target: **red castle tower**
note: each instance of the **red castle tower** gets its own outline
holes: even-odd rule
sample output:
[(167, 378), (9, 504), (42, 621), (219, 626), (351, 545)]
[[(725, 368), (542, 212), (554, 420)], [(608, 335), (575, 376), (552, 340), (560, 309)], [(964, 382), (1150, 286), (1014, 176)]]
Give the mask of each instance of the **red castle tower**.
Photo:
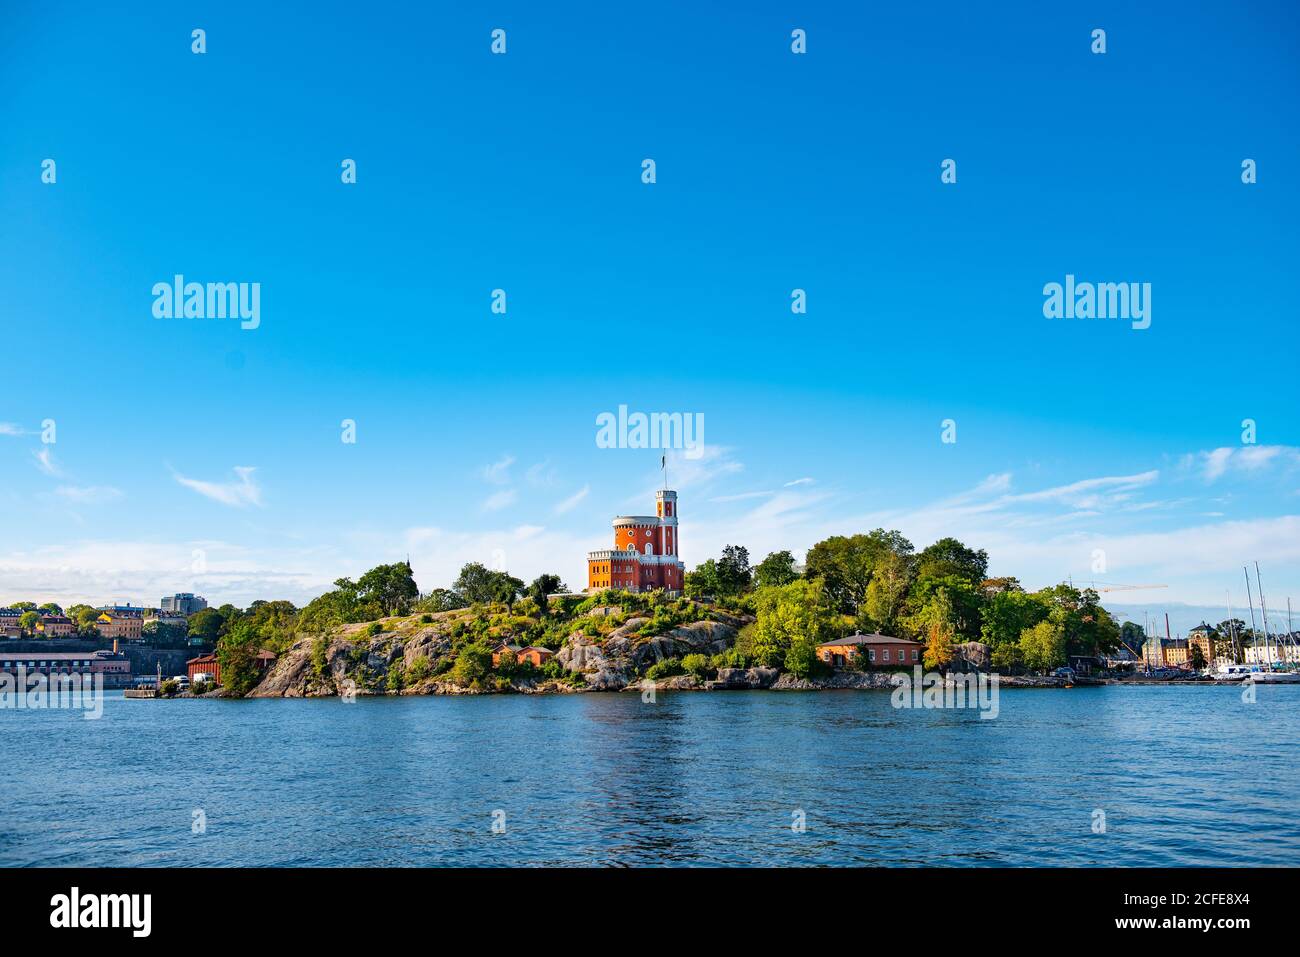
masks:
[(664, 489), (656, 492), (657, 515), (653, 516), (620, 516), (613, 519), (614, 545), (613, 549), (588, 552), (588, 592), (609, 588), (640, 592), (661, 588), (673, 595), (682, 593), (685, 566), (678, 556), (679, 542), (676, 491)]

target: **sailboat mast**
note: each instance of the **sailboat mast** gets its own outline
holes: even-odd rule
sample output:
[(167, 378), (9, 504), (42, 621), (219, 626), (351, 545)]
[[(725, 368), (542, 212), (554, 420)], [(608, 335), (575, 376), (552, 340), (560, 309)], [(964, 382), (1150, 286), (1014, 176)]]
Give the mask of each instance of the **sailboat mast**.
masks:
[(1257, 651), (1258, 645), (1258, 634), (1256, 621), (1253, 609), (1253, 601), (1251, 595), (1251, 589), (1247, 567), (1243, 565), (1243, 573), (1245, 577), (1248, 597), (1248, 605), (1250, 610), (1251, 622), (1252, 645)]
[(1288, 662), (1294, 666), (1295, 660), (1294, 650), (1295, 648), (1295, 636), (1292, 623), (1291, 597), (1287, 596), (1287, 620), (1288, 624), (1287, 641), (1288, 641), (1287, 652)]
[(1260, 578), (1258, 562), (1255, 562), (1257, 573), (1257, 584), (1261, 602), (1261, 613), (1265, 630), (1266, 648), (1271, 671), (1274, 661), (1270, 630), (1267, 617), (1266, 605), (1262, 587), (1262, 582)]
[(1228, 615), (1228, 620), (1229, 636), (1232, 644), (1233, 652), (1233, 662), (1237, 661), (1238, 652), (1237, 637), (1235, 633), (1231, 603), (1230, 589), (1226, 592)]

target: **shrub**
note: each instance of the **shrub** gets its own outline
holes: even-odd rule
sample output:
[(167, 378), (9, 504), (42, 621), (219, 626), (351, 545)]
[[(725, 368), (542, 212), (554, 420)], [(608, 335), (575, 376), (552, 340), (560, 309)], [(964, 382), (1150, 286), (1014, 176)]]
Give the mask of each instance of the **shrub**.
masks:
[(465, 644), (460, 650), (452, 668), (452, 678), (455, 683), (463, 687), (469, 687), (480, 683), (488, 674), (492, 665), (492, 652), (487, 646), (474, 642)]
[(311, 657), (313, 672), (318, 679), (324, 679), (328, 666), (328, 655), (329, 639), (324, 636), (319, 636), (312, 642)]
[(170, 696), (179, 692), (179, 683), (173, 679), (163, 681), (159, 689), (160, 694), (166, 696)]
[(683, 674), (682, 664), (680, 660), (674, 657), (661, 660), (650, 666), (644, 676), (653, 680)]
[(403, 661), (399, 660), (394, 662), (388, 671), (386, 684), (389, 691), (400, 692), (406, 683), (406, 674)]
[(368, 625), (365, 631), (365, 634), (372, 637), (381, 634), (384, 630), (381, 622), (376, 621)]
[(687, 654), (681, 661), (681, 667), (687, 672), (701, 679), (707, 678), (712, 670), (709, 658), (702, 654)]
[(426, 613), (421, 615), (420, 619), (419, 619), (422, 624), (429, 624), (433, 623), (434, 619), (431, 614)]
[(431, 671), (430, 661), (427, 656), (418, 655), (411, 663), (406, 673), (408, 679), (412, 684), (416, 684), (430, 677)]
[(686, 622), (690, 616), (685, 612), (665, 604), (660, 604), (654, 608), (650, 621), (639, 629), (640, 635), (651, 636), (661, 635)]
[(743, 649), (736, 645), (725, 651), (714, 655), (709, 663), (715, 670), (721, 668), (748, 668), (751, 662)]

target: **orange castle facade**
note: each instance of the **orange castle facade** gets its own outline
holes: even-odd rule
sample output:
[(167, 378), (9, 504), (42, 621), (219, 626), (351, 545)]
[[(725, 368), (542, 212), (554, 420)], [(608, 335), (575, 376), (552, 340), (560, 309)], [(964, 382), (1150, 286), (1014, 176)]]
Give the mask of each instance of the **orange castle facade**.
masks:
[(679, 556), (677, 492), (665, 489), (656, 492), (656, 516), (620, 516), (613, 519), (614, 544), (612, 549), (589, 552), (588, 558), (588, 592), (610, 588), (638, 592), (662, 589), (673, 595), (682, 592), (685, 567)]

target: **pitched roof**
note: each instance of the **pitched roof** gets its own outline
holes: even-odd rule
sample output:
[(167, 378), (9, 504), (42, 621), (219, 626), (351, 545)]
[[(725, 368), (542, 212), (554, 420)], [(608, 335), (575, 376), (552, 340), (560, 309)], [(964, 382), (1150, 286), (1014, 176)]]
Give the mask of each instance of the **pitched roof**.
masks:
[(816, 646), (820, 648), (853, 645), (889, 644), (897, 644), (914, 645), (922, 648), (922, 643), (875, 633), (866, 634), (857, 633), (844, 638), (822, 643)]

